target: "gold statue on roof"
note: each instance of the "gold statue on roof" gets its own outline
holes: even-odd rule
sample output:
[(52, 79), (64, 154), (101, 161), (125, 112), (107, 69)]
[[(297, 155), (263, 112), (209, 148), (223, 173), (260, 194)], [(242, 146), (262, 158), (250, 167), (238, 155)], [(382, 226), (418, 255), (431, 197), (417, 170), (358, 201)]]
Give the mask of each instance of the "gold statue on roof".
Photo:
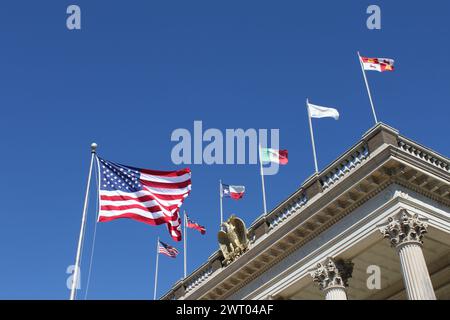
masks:
[(222, 230), (218, 234), (218, 238), (220, 249), (223, 255), (224, 259), (224, 265), (227, 265), (243, 254), (248, 248), (249, 244), (248, 233), (244, 222), (239, 218), (234, 215), (232, 215), (227, 221), (222, 223)]

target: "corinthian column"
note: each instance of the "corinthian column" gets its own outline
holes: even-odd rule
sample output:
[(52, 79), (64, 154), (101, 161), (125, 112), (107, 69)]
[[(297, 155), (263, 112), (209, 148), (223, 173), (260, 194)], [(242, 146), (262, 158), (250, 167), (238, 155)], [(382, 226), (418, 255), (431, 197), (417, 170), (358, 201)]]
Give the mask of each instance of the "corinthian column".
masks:
[(422, 248), (423, 243), (422, 239), (427, 230), (427, 224), (419, 219), (417, 215), (410, 215), (406, 210), (402, 210), (397, 217), (388, 219), (388, 223), (380, 229), (383, 236), (389, 240), (391, 244), (397, 251), (400, 258), (401, 268), (404, 282), (409, 300), (436, 300), (430, 276), (427, 268)]
[(313, 277), (313, 281), (318, 283), (321, 290), (325, 292), (325, 300), (347, 300), (346, 288), (348, 287), (348, 279), (351, 278), (353, 267), (353, 263), (342, 260), (335, 260), (332, 258), (328, 258), (323, 264), (319, 263), (314, 271), (311, 272), (311, 276)]

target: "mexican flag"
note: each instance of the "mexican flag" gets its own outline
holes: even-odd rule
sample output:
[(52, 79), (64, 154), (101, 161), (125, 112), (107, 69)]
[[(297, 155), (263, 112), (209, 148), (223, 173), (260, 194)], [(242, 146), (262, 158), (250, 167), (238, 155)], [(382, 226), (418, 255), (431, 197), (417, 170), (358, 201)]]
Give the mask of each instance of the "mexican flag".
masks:
[(271, 162), (278, 163), (282, 165), (284, 165), (288, 164), (288, 150), (282, 150), (267, 148), (262, 148), (261, 151), (261, 161), (264, 162)]

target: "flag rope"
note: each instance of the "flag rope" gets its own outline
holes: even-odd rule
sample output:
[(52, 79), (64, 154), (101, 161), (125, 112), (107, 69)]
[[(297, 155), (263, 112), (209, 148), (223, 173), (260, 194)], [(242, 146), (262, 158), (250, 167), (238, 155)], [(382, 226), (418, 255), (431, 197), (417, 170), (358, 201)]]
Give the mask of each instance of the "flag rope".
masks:
[[(78, 267), (80, 270), (81, 271), (81, 266), (83, 258), (83, 256), (84, 240), (81, 244), (80, 255)], [(76, 282), (75, 286), (77, 287), (78, 286), (77, 283), (80, 282), (80, 288), (81, 286), (81, 279), (80, 275), (81, 273), (80, 271), (77, 276), (77, 278), (76, 280), (74, 275), (73, 281), (77, 281)], [(78, 290), (76, 287), (74, 294), (74, 300), (78, 299), (77, 298)], [(84, 228), (83, 234), (83, 238), (84, 238), (86, 231), (85, 229), (86, 225), (86, 219), (84, 222), (83, 230)], [(89, 206), (89, 198), (88, 196), (87, 202), (87, 206)]]
[[(96, 203), (95, 207), (96, 207), (97, 216), (95, 222), (94, 232), (93, 237), (91, 248), (91, 253), (89, 267), (87, 280), (86, 289), (85, 293), (84, 300), (87, 300), (87, 298), (89, 290), (93, 260), (95, 248), (96, 237), (98, 221), (99, 205), (99, 178), (97, 174), (96, 175), (96, 180), (95, 178), (96, 184), (97, 195), (96, 198)], [(94, 170), (96, 174), (97, 172), (98, 174), (98, 166), (95, 166)]]

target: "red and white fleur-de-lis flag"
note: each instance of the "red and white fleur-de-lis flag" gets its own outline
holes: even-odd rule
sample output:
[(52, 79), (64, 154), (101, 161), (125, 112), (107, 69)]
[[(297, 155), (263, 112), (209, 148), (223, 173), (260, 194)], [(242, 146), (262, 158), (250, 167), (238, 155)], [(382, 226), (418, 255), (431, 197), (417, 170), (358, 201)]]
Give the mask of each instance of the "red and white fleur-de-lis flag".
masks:
[(392, 59), (382, 58), (375, 58), (361, 57), (361, 61), (365, 70), (383, 72), (390, 71), (394, 71), (394, 62), (396, 62)]

